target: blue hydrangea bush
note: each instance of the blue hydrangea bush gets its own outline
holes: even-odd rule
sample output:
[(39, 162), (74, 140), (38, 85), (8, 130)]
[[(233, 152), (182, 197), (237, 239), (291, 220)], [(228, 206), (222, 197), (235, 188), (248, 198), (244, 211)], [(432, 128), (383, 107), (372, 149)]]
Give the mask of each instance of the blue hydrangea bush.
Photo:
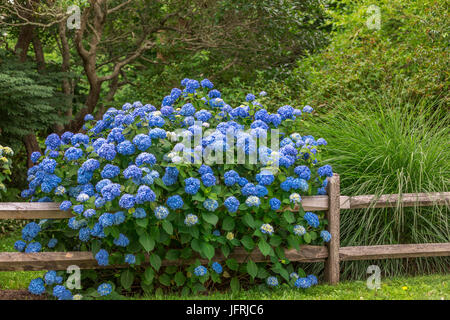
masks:
[[(32, 280), (28, 289), (34, 294), (48, 293), (60, 299), (115, 297), (129, 290), (151, 293), (157, 290), (175, 290), (188, 294), (226, 285), (235, 290), (242, 286), (258, 285), (263, 289), (282, 285), (305, 289), (317, 283), (315, 275), (308, 275), (285, 257), (283, 248), (297, 248), (303, 244), (322, 244), (332, 237), (325, 229), (324, 215), (303, 211), (301, 204), (304, 195), (326, 194), (327, 177), (332, 176), (331, 166), (320, 164), (320, 152), (327, 144), (325, 140), (294, 132), (313, 110), (309, 105), (299, 110), (286, 104), (270, 114), (264, 107), (266, 93), (248, 94), (242, 105), (231, 108), (209, 80), (184, 79), (181, 83), (183, 89), (174, 88), (162, 101), (160, 108), (138, 102), (127, 103), (120, 109), (110, 108), (98, 122), (90, 115), (86, 115), (83, 133), (50, 134), (46, 140), (45, 154), (33, 153), (30, 158), (35, 164), (28, 172), (29, 188), (22, 192), (22, 197), (41, 202), (59, 202), (61, 210), (71, 210), (74, 218), (31, 222), (22, 229), (22, 239), (15, 243), (15, 250), (29, 253), (44, 251), (92, 251), (99, 266), (125, 265), (113, 272), (107, 269), (82, 271), (81, 290), (69, 290), (65, 284), (66, 272), (50, 270), (44, 277)], [(236, 247), (249, 251), (258, 250), (269, 259), (267, 263), (255, 263), (250, 259), (240, 264), (230, 255)], [(220, 153), (224, 156), (240, 152), (246, 156), (241, 164), (228, 161), (210, 163), (211, 155)], [(274, 136), (273, 128), (282, 132), (275, 151), (258, 141)], [(257, 157), (257, 163), (249, 161), (252, 155)], [(192, 141), (191, 147), (182, 141)]]

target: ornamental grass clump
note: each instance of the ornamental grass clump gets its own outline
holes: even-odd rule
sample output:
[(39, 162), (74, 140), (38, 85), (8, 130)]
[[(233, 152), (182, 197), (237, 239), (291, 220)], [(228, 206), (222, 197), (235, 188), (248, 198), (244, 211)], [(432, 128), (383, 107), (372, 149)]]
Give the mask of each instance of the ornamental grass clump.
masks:
[[(323, 232), (326, 224), (323, 215), (302, 211), (302, 196), (324, 194), (327, 180), (332, 174), (331, 166), (321, 166), (320, 154), (327, 141), (291, 132), (295, 122), (302, 123), (312, 111), (310, 107), (304, 112), (289, 105), (281, 106), (276, 113), (270, 113), (263, 107), (265, 95), (248, 94), (243, 104), (233, 108), (224, 101), (220, 93), (209, 80), (184, 79), (181, 83), (184, 89), (175, 88), (163, 100), (159, 110), (151, 104), (127, 103), (119, 110), (111, 107), (98, 122), (87, 114), (83, 133), (50, 134), (45, 142), (47, 148), (44, 154), (33, 153), (31, 159), (35, 164), (28, 172), (29, 188), (22, 192), (22, 197), (41, 202), (52, 201), (61, 203), (60, 210), (70, 210), (75, 216), (67, 220), (42, 220), (24, 227), (23, 238), (16, 243), (15, 250), (28, 252), (51, 251), (91, 251), (100, 266), (123, 265), (118, 278), (106, 269), (82, 272), (81, 286), (86, 285), (81, 290), (64, 288), (66, 272), (51, 273), (64, 280), (48, 282), (33, 279), (29, 290), (36, 294), (48, 293), (59, 299), (117, 297), (125, 291), (152, 293), (156, 290), (175, 289), (184, 294), (195, 293), (224, 284), (236, 291), (243, 283), (264, 288), (279, 286), (306, 288), (317, 283), (316, 278), (293, 266), (284, 254), (284, 248), (298, 248), (302, 244), (322, 244), (332, 236)], [(258, 250), (271, 261), (257, 264), (250, 259), (240, 264), (231, 255), (235, 248), (243, 248), (249, 252)]]

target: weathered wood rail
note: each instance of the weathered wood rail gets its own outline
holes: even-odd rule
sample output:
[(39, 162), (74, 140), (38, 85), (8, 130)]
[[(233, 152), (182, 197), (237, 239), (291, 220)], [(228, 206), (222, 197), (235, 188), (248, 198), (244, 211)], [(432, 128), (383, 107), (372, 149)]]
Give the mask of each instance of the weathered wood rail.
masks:
[[(450, 206), (450, 192), (403, 194), (382, 195), (340, 196), (340, 189), (339, 176), (335, 174), (328, 182), (328, 196), (311, 196), (302, 198), (302, 204), (305, 211), (326, 211), (329, 232), (333, 235), (331, 241), (326, 246), (313, 246), (307, 245), (301, 246), (299, 251), (292, 249), (286, 249), (285, 254), (288, 260), (302, 262), (325, 262), (325, 279), (332, 284), (339, 282), (340, 268), (340, 261), (425, 257), (450, 256), (450, 243), (404, 244), (340, 247), (340, 210), (369, 208), (404, 207), (441, 205)], [(101, 268), (90, 252), (46, 252), (36, 253), (0, 252), (0, 271), (31, 270), (64, 270), (71, 265), (76, 265), (83, 269), (92, 269)], [(0, 219), (65, 219), (73, 216), (71, 212), (60, 210), (58, 203), (0, 203)], [(240, 248), (233, 251), (228, 258), (233, 256), (239, 263), (251, 260), (258, 262), (269, 261), (256, 249), (250, 253)], [(193, 260), (166, 260), (161, 264), (164, 266), (188, 263)], [(216, 255), (214, 259), (223, 262), (226, 258), (222, 255)], [(202, 263), (207, 263), (205, 259), (199, 258)], [(126, 266), (113, 266), (119, 268)]]

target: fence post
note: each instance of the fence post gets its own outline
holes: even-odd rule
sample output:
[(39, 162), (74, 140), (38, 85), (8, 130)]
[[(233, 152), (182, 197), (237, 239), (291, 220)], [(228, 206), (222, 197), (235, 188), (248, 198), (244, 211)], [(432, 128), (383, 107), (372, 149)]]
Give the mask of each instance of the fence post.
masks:
[(330, 284), (336, 284), (339, 282), (340, 270), (339, 252), (340, 244), (340, 179), (338, 174), (334, 174), (332, 178), (328, 182), (329, 209), (326, 215), (328, 222), (328, 231), (331, 233), (332, 237), (328, 245), (328, 257), (325, 262), (325, 280)]

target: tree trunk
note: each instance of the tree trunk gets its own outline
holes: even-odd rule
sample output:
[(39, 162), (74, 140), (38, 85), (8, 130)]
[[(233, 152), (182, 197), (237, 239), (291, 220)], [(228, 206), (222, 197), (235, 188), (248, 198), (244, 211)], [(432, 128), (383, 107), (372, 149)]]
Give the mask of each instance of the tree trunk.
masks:
[[(58, 26), (58, 32), (61, 43), (60, 49), (62, 58), (62, 63), (61, 68), (62, 72), (67, 73), (70, 71), (70, 50), (66, 33), (66, 25), (65, 21), (61, 21)], [(65, 113), (65, 116), (70, 119), (72, 116), (72, 111), (73, 89), (71, 85), (69, 77), (64, 77), (62, 81), (62, 90), (66, 98), (65, 101), (67, 105), (67, 109)], [(55, 125), (55, 130), (58, 134), (62, 134), (64, 130), (64, 125), (60, 124)]]
[(27, 53), (31, 42), (33, 37), (33, 32), (34, 26), (30, 25), (25, 25), (21, 27), (18, 38), (15, 48), (15, 52), (21, 62), (25, 62), (27, 59)]
[(27, 164), (29, 168), (33, 166), (33, 164), (31, 160), (31, 155), (34, 151), (38, 151), (41, 152), (38, 142), (35, 135), (31, 133), (23, 137), (23, 142), (25, 146), (27, 154)]
[(75, 120), (71, 121), (69, 129), (73, 132), (78, 132), (81, 130), (84, 123), (84, 117), (88, 114), (93, 112), (97, 104), (100, 97), (101, 89), (101, 81), (90, 82), (90, 89), (85, 105), (85, 107), (80, 110), (77, 114)]
[(33, 48), (35, 53), (35, 57), (37, 64), (38, 71), (41, 72), (45, 70), (45, 61), (42, 44), (40, 40), (36, 30), (34, 30), (34, 34), (32, 38)]
[[(27, 58), (27, 54), (31, 41), (32, 43), (34, 32), (34, 26), (30, 25), (25, 25), (21, 27), (18, 38), (15, 48), (15, 52), (21, 62), (26, 62)], [(29, 133), (23, 137), (23, 142), (25, 146), (27, 153), (27, 163), (28, 167), (34, 166), (30, 158), (32, 152), (37, 151), (41, 152), (37, 139), (34, 133)]]

